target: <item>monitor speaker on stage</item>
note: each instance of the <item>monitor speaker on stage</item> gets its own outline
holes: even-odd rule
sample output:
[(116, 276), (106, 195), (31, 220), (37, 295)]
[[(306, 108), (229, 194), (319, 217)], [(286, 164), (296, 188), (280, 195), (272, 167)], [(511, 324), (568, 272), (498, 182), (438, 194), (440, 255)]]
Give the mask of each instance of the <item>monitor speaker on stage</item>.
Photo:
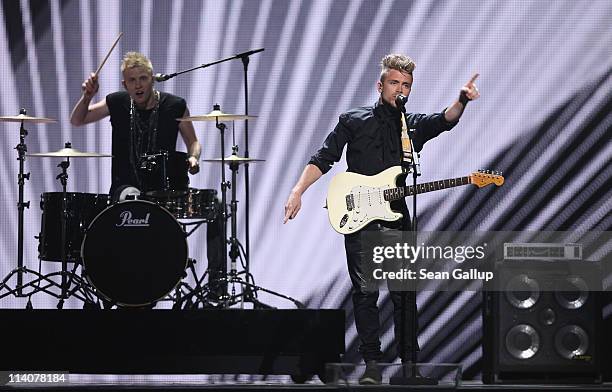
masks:
[(484, 291), (483, 312), (484, 335), (483, 340), (483, 382), (491, 384), (504, 383), (598, 383), (602, 382), (601, 369), (601, 333), (602, 319), (601, 294), (601, 276), (598, 263), (580, 260), (506, 260), (496, 264), (497, 287), (489, 287)]

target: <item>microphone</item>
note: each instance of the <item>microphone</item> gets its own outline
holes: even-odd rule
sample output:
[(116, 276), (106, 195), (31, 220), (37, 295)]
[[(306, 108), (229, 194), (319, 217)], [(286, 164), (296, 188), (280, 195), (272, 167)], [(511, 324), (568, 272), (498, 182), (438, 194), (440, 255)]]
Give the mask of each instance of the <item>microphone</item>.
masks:
[(396, 96), (395, 101), (397, 108), (403, 111), (405, 111), (405, 105), (407, 101), (408, 97), (404, 96), (401, 94), (400, 94)]
[(170, 75), (158, 73), (153, 76), (154, 80), (158, 82), (162, 82), (167, 80), (173, 77), (175, 75)]

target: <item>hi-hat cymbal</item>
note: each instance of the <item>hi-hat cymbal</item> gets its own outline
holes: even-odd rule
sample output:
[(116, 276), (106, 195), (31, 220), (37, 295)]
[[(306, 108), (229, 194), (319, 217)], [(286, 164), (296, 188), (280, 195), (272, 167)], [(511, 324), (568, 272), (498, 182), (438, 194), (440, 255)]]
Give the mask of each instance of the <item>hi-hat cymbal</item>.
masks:
[[(236, 164), (245, 164), (247, 163), (262, 162), (266, 160), (260, 159), (248, 158), (242, 157), (232, 154), (224, 159), (223, 161), (228, 165), (233, 163)], [(214, 163), (216, 162), (219, 163), (223, 162), (221, 158), (214, 158), (212, 159), (204, 159), (201, 161), (205, 162)]]
[(211, 121), (222, 120), (226, 121), (243, 120), (250, 120), (255, 119), (259, 116), (243, 115), (232, 114), (224, 113), (219, 110), (214, 110), (209, 113), (204, 115), (198, 115), (180, 118), (177, 119), (177, 121)]
[(80, 158), (105, 157), (112, 157), (112, 155), (107, 154), (103, 154), (92, 152), (82, 152), (73, 148), (64, 148), (57, 151), (36, 153), (27, 154), (27, 156), (34, 157), (57, 157)]
[(48, 123), (57, 122), (57, 120), (48, 118), (38, 117), (33, 117), (21, 114), (14, 116), (0, 116), (0, 122), (19, 122), (42, 123)]

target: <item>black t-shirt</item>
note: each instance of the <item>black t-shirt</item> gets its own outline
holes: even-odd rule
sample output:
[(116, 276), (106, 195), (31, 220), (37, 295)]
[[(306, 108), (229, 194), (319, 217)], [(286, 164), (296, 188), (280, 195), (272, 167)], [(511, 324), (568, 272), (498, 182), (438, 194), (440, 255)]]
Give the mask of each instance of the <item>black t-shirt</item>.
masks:
[[(130, 160), (130, 154), (134, 154), (131, 148), (130, 103), (129, 93), (123, 91), (108, 94), (105, 101), (109, 109), (112, 128), (112, 182), (110, 191), (111, 195), (119, 186), (126, 185), (138, 186), (139, 180)], [(156, 141), (153, 151), (147, 151), (150, 153), (164, 150), (171, 153), (175, 152), (177, 135), (179, 130), (177, 118), (183, 117), (186, 109), (186, 101), (182, 98), (168, 93), (160, 92), (160, 98)], [(142, 118), (149, 118), (153, 109), (147, 110), (137, 110)]]

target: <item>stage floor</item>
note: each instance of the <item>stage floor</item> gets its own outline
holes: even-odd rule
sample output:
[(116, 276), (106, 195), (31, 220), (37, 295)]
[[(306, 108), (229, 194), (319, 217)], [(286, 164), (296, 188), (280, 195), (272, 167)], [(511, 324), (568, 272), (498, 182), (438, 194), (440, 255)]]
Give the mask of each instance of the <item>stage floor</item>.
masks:
[(574, 385), (560, 384), (556, 385), (524, 384), (485, 385), (478, 381), (464, 381), (456, 388), (441, 386), (436, 387), (422, 386), (393, 386), (389, 385), (371, 386), (363, 386), (353, 383), (338, 385), (326, 385), (315, 379), (304, 384), (295, 384), (287, 376), (276, 376), (260, 377), (247, 375), (243, 376), (213, 375), (200, 376), (196, 375), (141, 375), (84, 375), (70, 374), (65, 383), (57, 384), (14, 384), (1, 386), (0, 390), (80, 391), (152, 391), (168, 390), (175, 391), (207, 391), (216, 390), (231, 391), (268, 390), (277, 392), (286, 391), (321, 391), (340, 390), (381, 391), (386, 390), (397, 391), (452, 390), (485, 392), (490, 391), (595, 391), (612, 390), (612, 383), (607, 383), (595, 385)]

